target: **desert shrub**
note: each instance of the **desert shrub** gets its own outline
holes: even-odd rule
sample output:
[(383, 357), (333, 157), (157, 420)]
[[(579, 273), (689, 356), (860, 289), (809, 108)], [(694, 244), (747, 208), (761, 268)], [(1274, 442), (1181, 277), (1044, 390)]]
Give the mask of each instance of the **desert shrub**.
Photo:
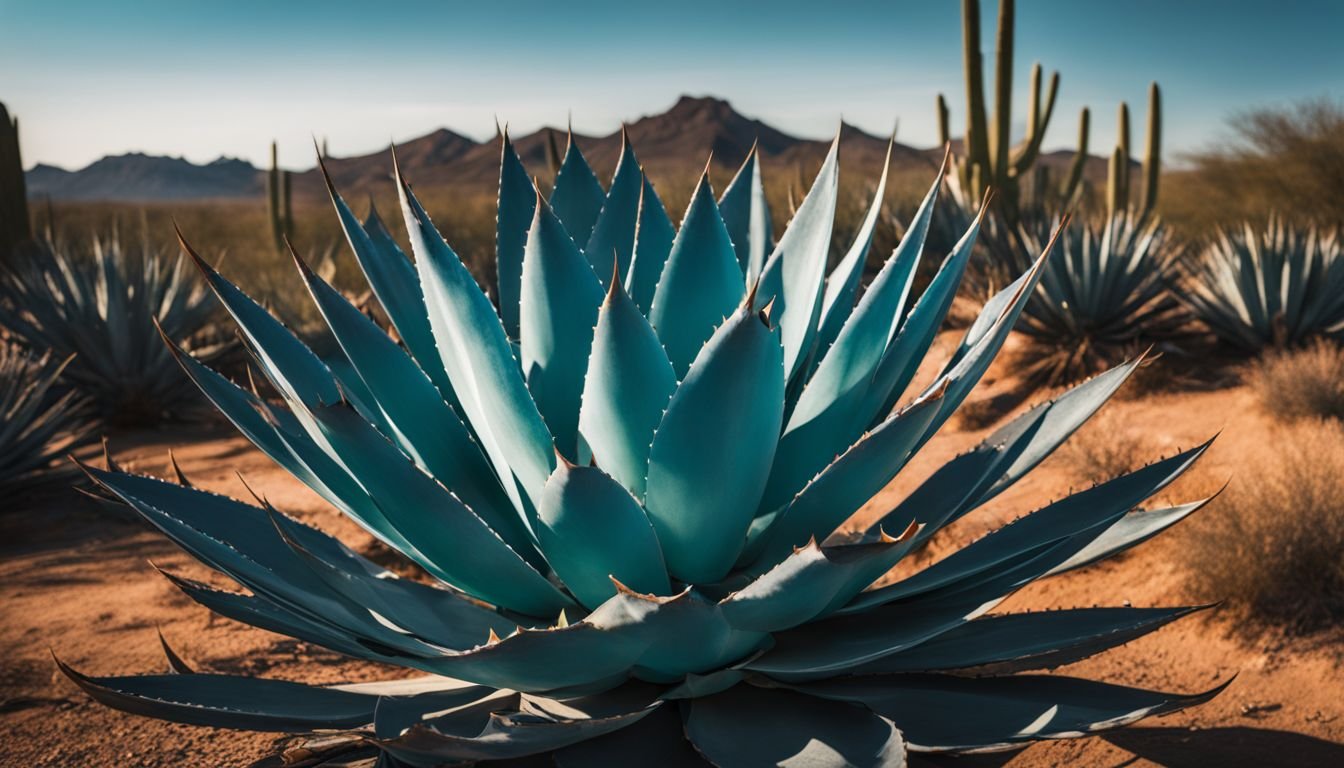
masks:
[(1115, 477), (1138, 468), (1154, 454), (1153, 450), (1147, 450), (1143, 440), (1139, 435), (1127, 430), (1115, 411), (1103, 410), (1072, 437), (1062, 448), (1059, 454), (1078, 477), (1090, 481), (1097, 481)]
[(1344, 419), (1344, 347), (1324, 339), (1320, 339), (1303, 349), (1270, 353), (1254, 364), (1248, 379), (1266, 411), (1280, 419), (1321, 418)]
[(1188, 529), (1186, 547), (1189, 586), (1200, 598), (1224, 601), (1253, 625), (1275, 625), (1300, 634), (1344, 622), (1344, 425), (1319, 419), (1281, 428), (1268, 449), (1256, 455), (1256, 467), (1239, 475), (1229, 487)]

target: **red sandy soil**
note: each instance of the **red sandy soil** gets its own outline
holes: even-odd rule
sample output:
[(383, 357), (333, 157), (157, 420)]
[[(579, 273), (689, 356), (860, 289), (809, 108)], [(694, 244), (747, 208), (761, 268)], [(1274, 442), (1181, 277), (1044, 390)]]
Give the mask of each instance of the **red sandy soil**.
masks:
[[(51, 650), (80, 670), (99, 675), (162, 670), (166, 666), (155, 635), (157, 627), (183, 656), (203, 670), (322, 682), (380, 679), (389, 671), (214, 616), (190, 601), (152, 570), (147, 560), (179, 573), (225, 585), (163, 538), (122, 513), (59, 488), (40, 497), (11, 499), (0, 519), (0, 758), (2, 766), (243, 766), (267, 754), (275, 737), (169, 724), (114, 712), (92, 702), (54, 669)], [(1344, 766), (1344, 652), (1331, 640), (1248, 634), (1215, 610), (1188, 618), (1134, 643), (1067, 668), (1064, 672), (1112, 682), (1185, 692), (1203, 691), (1237, 674), (1230, 689), (1203, 707), (1094, 738), (1037, 745), (1014, 756), (953, 760), (950, 765), (1069, 766)], [(1154, 458), (1202, 441), (1221, 429), (1224, 433), (1198, 467), (1164, 494), (1168, 501), (1187, 501), (1209, 493), (1271, 448), (1271, 424), (1245, 388), (1149, 395), (1114, 400), (1111, 426), (1140, 436)], [(354, 547), (369, 551), (371, 539), (225, 427), (180, 427), (114, 439), (116, 459), (141, 471), (164, 475), (170, 446), (195, 485), (249, 499), (237, 473), (278, 507), (337, 534)], [(1182, 540), (1196, 531), (1188, 523), (1117, 559), (1032, 586), (998, 609), (1015, 611), (1103, 604), (1168, 605), (1192, 602), (1183, 585)], [(1058, 455), (937, 541), (934, 556), (1091, 481)], [(870, 519), (948, 458), (974, 444), (990, 430), (961, 431), (955, 419), (866, 511)], [(1010, 385), (992, 373), (975, 397), (984, 398)]]

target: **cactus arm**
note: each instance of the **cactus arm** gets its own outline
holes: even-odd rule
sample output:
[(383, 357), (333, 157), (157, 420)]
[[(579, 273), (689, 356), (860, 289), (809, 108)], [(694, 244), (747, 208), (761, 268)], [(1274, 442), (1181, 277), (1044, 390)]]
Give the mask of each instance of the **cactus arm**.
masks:
[(950, 120), (949, 109), (945, 97), (940, 92), (937, 97), (937, 105), (936, 109), (937, 113), (939, 145), (945, 147), (950, 141)]
[(12, 248), (31, 238), (31, 226), (27, 203), (24, 174), (19, 141), (19, 127), (17, 117), (11, 118), (4, 105), (0, 103), (0, 255), (7, 254)]
[(972, 197), (979, 196), (981, 189), (978, 168), (988, 168), (989, 154), (986, 113), (984, 100), (983, 61), (980, 44), (980, 5), (978, 0), (963, 0), (962, 5), (964, 62), (967, 96), (967, 126), (965, 138), (965, 151), (970, 178), (975, 185), (970, 190)]
[(1024, 174), (1038, 159), (1044, 136), (1053, 114), (1057, 99), (1060, 77), (1057, 71), (1052, 73), (1047, 93), (1044, 111), (1039, 108), (1039, 90), (1041, 75), (1041, 69), (1039, 63), (1033, 67), (1031, 114), (1027, 139), (1014, 159), (1013, 175), (1018, 176)]
[(1000, 0), (996, 44), (995, 99), (994, 132), (990, 146), (992, 157), (991, 185), (1004, 187), (1008, 178), (1011, 135), (1011, 108), (1015, 2), (1011, 0)]
[(1141, 216), (1147, 218), (1155, 208), (1159, 191), (1161, 143), (1161, 100), (1160, 89), (1157, 82), (1150, 83), (1146, 147), (1143, 169), (1145, 178)]
[(1088, 148), (1090, 129), (1090, 111), (1084, 107), (1080, 112), (1079, 127), (1078, 148), (1072, 163), (1066, 183), (1062, 190), (1065, 200), (1072, 200), (1076, 195), (1082, 181), (1083, 172), (1088, 155)]

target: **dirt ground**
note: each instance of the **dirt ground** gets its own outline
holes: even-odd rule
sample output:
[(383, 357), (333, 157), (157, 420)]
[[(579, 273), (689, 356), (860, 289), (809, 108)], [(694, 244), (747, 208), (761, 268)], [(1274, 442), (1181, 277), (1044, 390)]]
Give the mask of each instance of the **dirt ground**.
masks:
[[(163, 669), (156, 628), (191, 662), (206, 670), (322, 682), (379, 679), (388, 671), (211, 615), (156, 574), (148, 561), (206, 581), (211, 575), (146, 526), (64, 488), (6, 501), (0, 524), (0, 766), (240, 766), (264, 756), (275, 737), (174, 725), (122, 714), (93, 703), (55, 670), (52, 652), (81, 670), (100, 675)], [(1186, 692), (1203, 691), (1236, 674), (1230, 689), (1203, 707), (1095, 738), (1038, 745), (1012, 756), (953, 760), (950, 765), (1069, 766), (1344, 766), (1344, 651), (1335, 640), (1246, 634), (1215, 610), (1188, 618), (1143, 639), (1067, 669), (1068, 673), (1120, 683)], [(1204, 392), (1160, 393), (1114, 400), (1109, 426), (1138, 436), (1155, 459), (1223, 432), (1200, 465), (1163, 495), (1170, 501), (1189, 501), (1218, 488), (1227, 478), (1246, 483), (1271, 435), (1270, 425), (1247, 390), (1236, 387)], [(115, 458), (141, 471), (164, 474), (170, 447), (196, 485), (247, 499), (239, 474), (277, 506), (336, 533), (359, 549), (371, 539), (224, 426), (197, 426), (113, 437)], [(1173, 605), (1192, 600), (1183, 590), (1182, 542), (1193, 530), (1186, 524), (1117, 559), (1034, 585), (998, 610), (1016, 610), (1108, 604)], [(943, 550), (1088, 483), (1064, 457), (1056, 456), (939, 541)], [(955, 419), (869, 508), (874, 515), (946, 459), (976, 443), (990, 428), (964, 432)], [(1011, 387), (995, 369), (973, 400)], [(1217, 514), (1216, 504), (1200, 514)]]

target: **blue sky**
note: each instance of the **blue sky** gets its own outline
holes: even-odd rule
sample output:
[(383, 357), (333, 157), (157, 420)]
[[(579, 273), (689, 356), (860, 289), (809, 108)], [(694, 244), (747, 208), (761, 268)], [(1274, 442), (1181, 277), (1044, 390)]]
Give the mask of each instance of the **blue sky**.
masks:
[[(479, 139), (492, 135), (496, 114), (518, 132), (564, 123), (568, 114), (581, 132), (607, 133), (624, 120), (665, 110), (681, 93), (721, 95), (742, 112), (804, 137), (826, 137), (839, 117), (881, 135), (899, 118), (901, 141), (918, 146), (935, 144), (934, 96), (948, 93), (955, 131), (964, 115), (958, 6), (954, 0), (759, 3), (689, 0), (652, 5), (635, 2), (392, 2), (125, 2), (0, 0), (0, 97), (20, 119), (25, 160), (77, 168), (105, 154), (140, 151), (206, 161), (223, 154), (263, 163), (271, 138), (281, 141), (282, 164), (311, 165), (310, 135), (327, 136), (334, 155), (363, 153), (446, 126)], [(1129, 101), (1140, 138), (1149, 80), (1164, 87), (1167, 158), (1227, 135), (1226, 118), (1240, 109), (1322, 96), (1344, 99), (1344, 0), (1125, 0), (1019, 0), (1014, 118), (1024, 123), (1028, 71), (1034, 59), (1062, 73), (1061, 93), (1046, 147), (1073, 147), (1079, 108), (1093, 108), (1092, 151), (1114, 145), (1116, 104)], [(995, 1), (985, 0), (983, 45), (992, 60)]]

